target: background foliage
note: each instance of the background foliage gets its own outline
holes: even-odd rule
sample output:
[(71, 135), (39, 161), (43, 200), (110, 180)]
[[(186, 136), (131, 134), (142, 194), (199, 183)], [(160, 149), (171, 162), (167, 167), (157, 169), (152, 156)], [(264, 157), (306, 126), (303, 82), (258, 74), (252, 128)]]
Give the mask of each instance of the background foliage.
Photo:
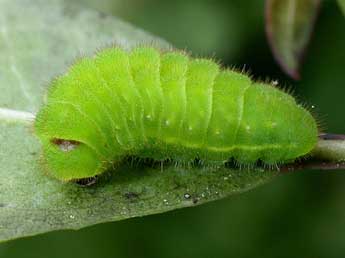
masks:
[[(0, 257), (7, 257), (157, 257), (281, 257), (342, 257), (345, 252), (345, 171), (329, 172), (307, 171), (278, 177), (272, 182), (246, 193), (191, 209), (178, 210), (168, 213), (95, 226), (75, 232), (70, 231), (56, 232), (6, 243), (0, 245)], [(297, 83), (290, 81), (280, 70), (274, 61), (265, 38), (263, 20), (264, 1), (201, 1), (117, 0), (88, 1), (79, 0), (83, 4), (123, 18), (138, 26), (166, 39), (178, 47), (190, 49), (195, 55), (214, 55), (225, 64), (248, 68), (255, 78), (267, 78), (277, 79), (284, 85), (291, 85), (299, 98), (308, 104), (316, 106), (317, 113), (328, 132), (341, 133), (345, 132), (345, 119), (342, 113), (344, 109), (345, 81), (344, 69), (345, 65), (345, 20), (335, 1), (324, 1), (312, 40), (301, 73), (302, 79)]]

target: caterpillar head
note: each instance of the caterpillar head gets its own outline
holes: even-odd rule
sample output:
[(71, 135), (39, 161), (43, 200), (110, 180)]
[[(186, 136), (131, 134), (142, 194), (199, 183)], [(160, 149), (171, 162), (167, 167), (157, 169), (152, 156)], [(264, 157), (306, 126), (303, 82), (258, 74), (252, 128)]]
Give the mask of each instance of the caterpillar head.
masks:
[(44, 163), (49, 173), (55, 177), (67, 181), (82, 178), (92, 177), (104, 170), (103, 164), (103, 160), (95, 147), (92, 143), (92, 137), (95, 133), (90, 126), (83, 123), (83, 125), (78, 124), (81, 119), (75, 112), (69, 112), (68, 106), (53, 105), (46, 105), (37, 115), (35, 123), (35, 131), (42, 144), (43, 150)]

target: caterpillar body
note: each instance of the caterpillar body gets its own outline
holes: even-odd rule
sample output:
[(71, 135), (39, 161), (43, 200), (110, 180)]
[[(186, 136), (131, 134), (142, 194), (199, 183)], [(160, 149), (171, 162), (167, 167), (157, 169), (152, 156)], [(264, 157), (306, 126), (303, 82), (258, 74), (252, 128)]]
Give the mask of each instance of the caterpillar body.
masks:
[(168, 159), (183, 163), (188, 163), (198, 158), (205, 164), (221, 166), (231, 158), (240, 164), (254, 164), (258, 159), (267, 164), (285, 163), (310, 153), (317, 141), (317, 125), (311, 114), (301, 106), (297, 104), (292, 96), (268, 84), (253, 82), (247, 75), (234, 71), (220, 68), (218, 64), (208, 59), (192, 58), (184, 53), (176, 51), (162, 52), (152, 47), (138, 47), (128, 52), (117, 46), (99, 51), (95, 56), (82, 58), (78, 61), (63, 75), (55, 79), (48, 91), (46, 104), (38, 112), (35, 122), (35, 131), (42, 144), (44, 160), (52, 175), (64, 181), (91, 177), (102, 173), (111, 166), (120, 162), (127, 156), (135, 156), (160, 161)]

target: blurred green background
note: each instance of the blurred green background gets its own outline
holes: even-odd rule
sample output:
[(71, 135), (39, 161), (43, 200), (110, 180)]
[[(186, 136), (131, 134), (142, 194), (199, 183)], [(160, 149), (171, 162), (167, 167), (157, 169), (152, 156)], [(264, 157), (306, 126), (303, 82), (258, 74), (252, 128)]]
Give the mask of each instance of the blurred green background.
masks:
[[(345, 171), (306, 171), (280, 176), (270, 183), (246, 193), (198, 207), (179, 210), (163, 214), (98, 225), (78, 231), (61, 231), (13, 241), (0, 245), (0, 257), (85, 257), (148, 257), (153, 258), (168, 257), (219, 257), (289, 257), (320, 258), (345, 257)], [(187, 1), (131, 0), (77, 0), (82, 4), (119, 17), (168, 40), (177, 47), (192, 51), (195, 56), (213, 56), (228, 66), (245, 67), (258, 79), (277, 78), (282, 85), (292, 85), (296, 96), (308, 105), (314, 105), (320, 121), (327, 132), (338, 133), (345, 133), (345, 19), (334, 1), (324, 1), (312, 40), (302, 68), (302, 81), (294, 82), (284, 75), (274, 61), (267, 44), (264, 32), (264, 1), (218, 0), (209, 1), (191, 0)]]

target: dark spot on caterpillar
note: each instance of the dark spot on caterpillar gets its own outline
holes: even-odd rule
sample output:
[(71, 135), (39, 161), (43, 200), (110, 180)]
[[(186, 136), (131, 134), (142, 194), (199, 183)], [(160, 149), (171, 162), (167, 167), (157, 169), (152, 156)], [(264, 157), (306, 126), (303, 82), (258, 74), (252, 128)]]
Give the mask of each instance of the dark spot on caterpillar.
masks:
[(143, 158), (135, 156), (128, 156), (123, 159), (123, 163), (136, 168), (140, 167), (157, 168), (167, 165), (171, 165), (172, 164), (172, 160), (168, 159), (164, 160), (155, 160), (152, 158)]
[[(234, 158), (230, 158), (229, 160), (224, 163), (224, 166), (229, 169), (233, 169), (236, 170), (240, 168), (241, 168), (241, 164), (238, 163)], [(256, 162), (250, 165), (251, 166), (257, 168), (274, 168), (274, 166), (270, 166), (266, 165), (262, 159), (259, 159), (255, 161)]]
[(194, 159), (191, 163), (192, 166), (195, 167), (202, 167), (203, 165), (202, 160), (198, 157)]
[(76, 184), (83, 187), (87, 187), (93, 185), (97, 183), (99, 177), (98, 176), (94, 176), (94, 177), (85, 178), (76, 180), (75, 181)]
[(128, 192), (124, 194), (125, 198), (129, 200), (131, 200), (139, 198), (139, 194), (134, 192)]
[(2, 208), (6, 206), (4, 203), (0, 203), (0, 208)]
[(259, 168), (264, 168), (265, 166), (265, 164), (262, 159), (258, 159), (256, 162), (255, 166)]
[(53, 138), (51, 141), (51, 142), (59, 147), (61, 151), (68, 152), (74, 150), (80, 143), (80, 142), (72, 140), (68, 140), (56, 138)]
[(236, 169), (238, 166), (236, 160), (234, 158), (230, 158), (229, 160), (224, 163), (224, 166), (227, 168), (232, 169)]

